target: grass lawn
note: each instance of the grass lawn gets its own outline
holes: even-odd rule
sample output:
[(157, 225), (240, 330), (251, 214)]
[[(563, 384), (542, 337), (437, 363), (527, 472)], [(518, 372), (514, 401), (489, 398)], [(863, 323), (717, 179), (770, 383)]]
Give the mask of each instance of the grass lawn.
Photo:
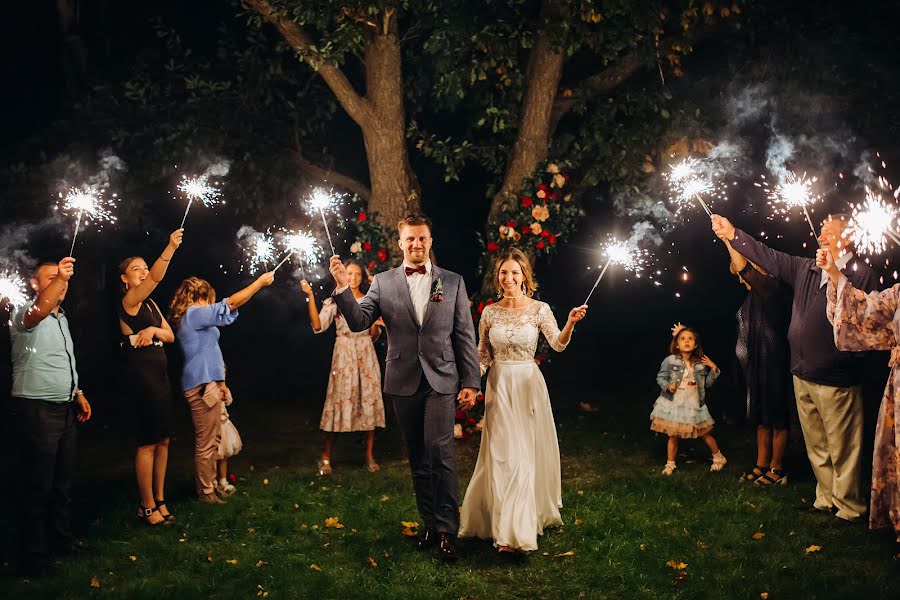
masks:
[[(168, 527), (148, 528), (135, 520), (129, 440), (123, 440), (121, 422), (95, 426), (82, 436), (76, 490), (77, 528), (90, 550), (57, 563), (57, 577), (33, 583), (15, 577), (12, 499), (4, 493), (1, 575), (6, 598), (247, 598), (256, 596), (274, 598), (761, 598), (874, 598), (894, 596), (900, 584), (900, 569), (892, 536), (856, 525), (833, 529), (822, 526), (823, 518), (805, 512), (814, 494), (798, 434), (793, 434), (790, 465), (799, 481), (777, 489), (760, 489), (735, 478), (755, 457), (748, 432), (723, 426), (716, 433), (730, 462), (724, 473), (708, 473), (708, 453), (702, 442), (683, 444), (679, 470), (669, 479), (658, 474), (664, 462), (664, 443), (646, 429), (649, 402), (624, 416), (602, 412), (585, 416), (563, 409), (557, 411), (563, 470), (563, 527), (544, 534), (538, 551), (525, 557), (498, 556), (487, 542), (466, 542), (460, 562), (448, 567), (415, 550), (400, 522), (418, 520), (407, 467), (395, 426), (380, 433), (376, 448), (383, 470), (372, 475), (362, 467), (362, 449), (355, 435), (342, 436), (336, 450), (334, 475), (325, 479), (314, 476), (319, 440), (316, 417), (283, 407), (240, 409), (236, 401), (232, 415), (245, 441), (245, 451), (231, 463), (240, 491), (223, 507), (202, 506), (191, 500), (191, 436), (185, 410), (180, 422), (170, 472), (169, 503), (178, 520)], [(466, 484), (475, 462), (477, 439), (457, 445), (461, 486)]]

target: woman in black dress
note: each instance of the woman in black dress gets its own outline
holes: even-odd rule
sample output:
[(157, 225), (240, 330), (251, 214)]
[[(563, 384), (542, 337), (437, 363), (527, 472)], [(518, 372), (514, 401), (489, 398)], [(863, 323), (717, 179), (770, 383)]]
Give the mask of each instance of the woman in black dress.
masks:
[(736, 353), (744, 380), (740, 388), (742, 395), (742, 412), (750, 424), (756, 426), (757, 450), (756, 466), (750, 472), (742, 475), (742, 479), (759, 484), (787, 484), (787, 476), (783, 470), (783, 458), (788, 440), (790, 415), (789, 406), (793, 399), (787, 333), (790, 317), (791, 295), (785, 285), (762, 271), (726, 243), (731, 259), (731, 270), (739, 279), (749, 292), (737, 313), (738, 333)]
[(174, 518), (165, 506), (164, 487), (171, 427), (171, 395), (164, 344), (175, 341), (173, 331), (150, 295), (162, 279), (175, 252), (182, 242), (183, 230), (179, 229), (170, 235), (168, 244), (150, 269), (142, 257), (129, 257), (120, 263), (119, 270), (125, 294), (117, 308), (119, 324), (123, 338), (122, 343), (125, 353), (125, 376), (133, 401), (137, 427), (137, 449), (135, 459), (135, 468), (140, 499), (137, 516), (149, 525), (156, 525)]

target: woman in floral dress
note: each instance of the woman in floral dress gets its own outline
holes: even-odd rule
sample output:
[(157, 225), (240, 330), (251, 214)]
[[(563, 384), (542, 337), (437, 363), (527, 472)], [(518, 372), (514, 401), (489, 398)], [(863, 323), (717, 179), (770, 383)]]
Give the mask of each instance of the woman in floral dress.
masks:
[[(309, 314), (314, 332), (318, 334), (327, 330), (334, 323), (336, 331), (336, 336), (326, 398), (319, 427), (325, 432), (324, 445), (318, 467), (320, 476), (332, 473), (331, 454), (337, 432), (366, 431), (365, 453), (366, 467), (372, 473), (381, 469), (373, 457), (374, 439), (374, 428), (385, 426), (380, 368), (372, 342), (379, 337), (381, 329), (377, 323), (370, 330), (356, 333), (351, 331), (331, 298), (325, 300), (320, 313), (317, 307), (313, 291), (308, 282), (301, 281), (301, 290), (307, 295)], [(363, 299), (368, 288), (368, 276), (361, 263), (351, 259), (345, 262), (350, 288), (358, 302)]]
[(834, 328), (836, 348), (845, 351), (891, 350), (890, 364), (891, 370), (884, 393), (877, 420), (873, 458), (870, 517), (870, 529), (892, 527), (900, 544), (900, 431), (900, 397), (900, 345), (900, 283), (886, 290), (867, 293), (855, 288), (836, 266), (829, 252), (818, 250), (816, 264), (830, 275), (827, 290), (827, 315)]

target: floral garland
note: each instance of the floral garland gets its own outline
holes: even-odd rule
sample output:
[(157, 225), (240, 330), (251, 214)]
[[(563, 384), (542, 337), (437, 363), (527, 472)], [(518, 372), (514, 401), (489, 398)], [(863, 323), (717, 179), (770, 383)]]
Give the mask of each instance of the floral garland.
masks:
[(395, 266), (391, 261), (387, 248), (392, 236), (389, 228), (375, 220), (375, 213), (369, 213), (365, 211), (365, 207), (361, 200), (357, 199), (358, 209), (356, 220), (352, 222), (355, 239), (351, 244), (349, 250), (352, 256), (364, 264), (372, 276)]

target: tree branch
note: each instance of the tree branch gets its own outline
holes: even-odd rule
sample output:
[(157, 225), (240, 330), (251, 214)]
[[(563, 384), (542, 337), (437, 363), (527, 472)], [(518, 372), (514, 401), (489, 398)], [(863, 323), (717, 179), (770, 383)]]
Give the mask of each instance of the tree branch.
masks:
[(576, 86), (577, 91), (569, 95), (558, 94), (555, 100), (551, 116), (551, 136), (562, 118), (587, 94), (598, 95), (607, 94), (625, 81), (640, 68), (648, 64), (637, 53), (633, 52), (626, 55), (611, 66), (598, 73), (587, 78)]
[(341, 69), (335, 65), (325, 62), (306, 52), (313, 44), (307, 33), (295, 22), (277, 12), (267, 0), (242, 0), (246, 5), (261, 15), (263, 19), (273, 24), (278, 30), (289, 45), (297, 52), (302, 55), (302, 59), (315, 69), (332, 91), (338, 101), (346, 112), (356, 123), (362, 127), (373, 118), (368, 101), (356, 91)]
[(299, 168), (309, 177), (314, 180), (319, 180), (357, 195), (368, 203), (371, 196), (371, 191), (366, 185), (350, 176), (327, 169), (312, 162), (304, 156), (300, 142), (298, 128), (294, 126), (294, 147), (292, 151), (292, 158)]

